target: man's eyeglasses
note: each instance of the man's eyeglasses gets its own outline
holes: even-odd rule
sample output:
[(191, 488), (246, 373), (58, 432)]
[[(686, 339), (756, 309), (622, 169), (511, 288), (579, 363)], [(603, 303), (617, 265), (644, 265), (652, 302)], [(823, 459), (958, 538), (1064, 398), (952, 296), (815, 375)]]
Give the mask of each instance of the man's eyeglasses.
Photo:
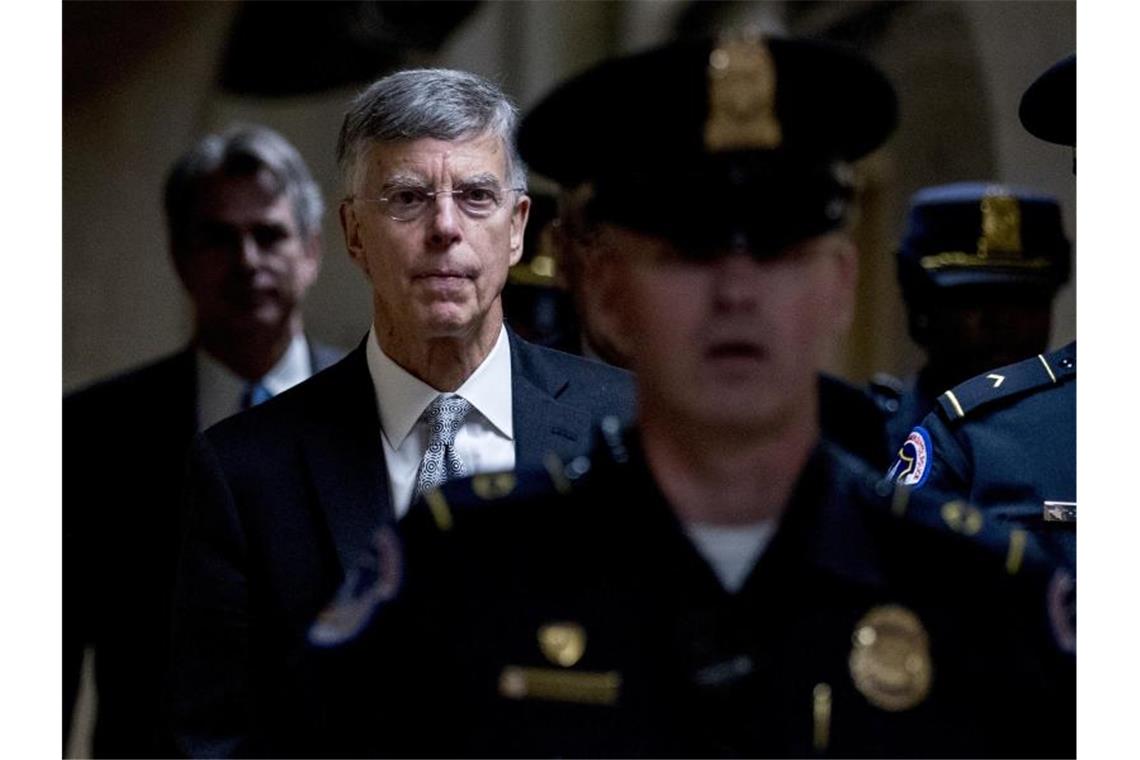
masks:
[(357, 200), (379, 204), (386, 215), (397, 221), (409, 222), (421, 218), (439, 196), (450, 196), (460, 210), (469, 217), (477, 219), (487, 218), (496, 212), (502, 205), (508, 192), (525, 192), (525, 188), (514, 188), (502, 189), (495, 186), (480, 185), (459, 188), (452, 190), (429, 190), (423, 187), (407, 186), (390, 188), (386, 195), (376, 198), (362, 198), (349, 196), (347, 200)]

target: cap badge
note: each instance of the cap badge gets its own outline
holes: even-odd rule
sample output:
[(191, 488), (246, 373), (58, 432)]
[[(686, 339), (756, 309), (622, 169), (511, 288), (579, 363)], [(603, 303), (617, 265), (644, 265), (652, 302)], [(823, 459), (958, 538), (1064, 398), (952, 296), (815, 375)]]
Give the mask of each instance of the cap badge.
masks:
[(849, 659), (849, 667), (855, 687), (875, 706), (891, 712), (910, 709), (922, 702), (929, 693), (932, 680), (932, 664), (930, 656), (928, 635), (918, 617), (908, 609), (895, 605), (873, 607), (856, 625), (852, 638), (853, 646)]
[(581, 625), (571, 622), (547, 623), (538, 629), (538, 639), (539, 647), (544, 656), (552, 663), (568, 668), (576, 664), (583, 657), (586, 641), (586, 632)]
[(1002, 194), (988, 194), (981, 199), (982, 235), (978, 242), (978, 257), (985, 258), (995, 254), (1010, 258), (1020, 258), (1022, 251), (1020, 207), (1016, 198)]
[(743, 149), (770, 149), (779, 146), (782, 140), (781, 126), (775, 114), (776, 74), (771, 54), (758, 34), (722, 40), (710, 54), (708, 69), (709, 114), (705, 127), (705, 148), (712, 152)]

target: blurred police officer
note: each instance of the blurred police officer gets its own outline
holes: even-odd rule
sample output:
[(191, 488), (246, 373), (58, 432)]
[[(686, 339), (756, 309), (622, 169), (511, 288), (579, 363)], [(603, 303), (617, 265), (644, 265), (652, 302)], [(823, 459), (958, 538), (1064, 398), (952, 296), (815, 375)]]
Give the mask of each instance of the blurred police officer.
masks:
[(320, 189), (296, 149), (277, 133), (261, 126), (239, 126), (203, 137), (176, 162), (167, 179), (164, 200), (172, 261), (193, 306), (194, 334), (190, 344), (178, 352), (70, 395), (64, 402), (64, 724), (67, 731), (85, 645), (93, 647), (98, 711), (93, 750), (97, 756), (152, 756), (170, 754), (170, 746), (159, 743), (159, 694), (167, 661), (170, 604), (178, 542), (178, 508), (183, 488), (186, 451), (195, 432), (300, 382), (334, 361), (341, 353), (306, 338), (300, 305), (317, 276), (321, 257), (320, 226), (323, 204)]
[[(907, 435), (888, 474), (896, 482), (961, 498), (986, 509), (989, 516), (1028, 528), (1068, 566), (1076, 566), (1076, 342), (1055, 351), (1038, 354), (1012, 364), (990, 368), (938, 395), (933, 411)], [(1027, 130), (1045, 140), (1075, 146), (1076, 61), (1075, 54), (1055, 64), (1030, 86), (1022, 98), (1020, 115)], [(1060, 252), (1057, 210), (1046, 207), (1038, 210), (1048, 220), (1043, 228), (1053, 229), (1036, 254), (1044, 257), (1049, 249)], [(1006, 201), (1007, 208), (990, 227), (1011, 229), (1012, 201)], [(1016, 208), (1022, 219), (1022, 233), (1030, 209), (1020, 201)], [(1022, 252), (1027, 255), (1036, 252), (1026, 244)], [(988, 233), (980, 237), (979, 246), (987, 243)]]
[(984, 371), (1044, 352), (1048, 346), (1053, 298), (1067, 280), (1070, 268), (1070, 245), (1064, 233), (1059, 205), (1053, 198), (1027, 190), (986, 183), (961, 183), (923, 189), (913, 197), (897, 259), (898, 277), (906, 308), (910, 336), (926, 351), (927, 361), (907, 388), (893, 393), (881, 384), (875, 387), (894, 413), (888, 421), (889, 440), (896, 448), (933, 407), (938, 394)]
[[(331, 652), (346, 751), (455, 755), (710, 756), (1069, 754), (1075, 751), (1071, 663), (1056, 649), (1028, 540), (987, 529), (974, 512), (952, 504), (942, 525), (910, 523), (904, 491), (893, 503), (870, 487), (877, 477), (820, 437), (816, 380), (828, 348), (852, 314), (857, 253), (844, 229), (852, 199), (850, 163), (882, 144), (895, 123), (895, 95), (879, 71), (854, 54), (819, 43), (747, 36), (678, 44), (602, 64), (555, 90), (524, 120), (519, 145), (531, 168), (581, 192), (584, 214), (598, 239), (599, 318), (622, 337), (638, 381), (640, 422), (635, 432), (604, 423), (595, 455), (515, 476), (486, 475), (431, 491), (401, 527), (402, 551), (391, 534), (377, 536), (373, 553), (309, 633), (316, 644), (350, 643)], [(577, 118), (580, 140), (553, 146), (541, 138), (551, 123)], [(992, 547), (968, 542), (948, 527), (993, 538)]]

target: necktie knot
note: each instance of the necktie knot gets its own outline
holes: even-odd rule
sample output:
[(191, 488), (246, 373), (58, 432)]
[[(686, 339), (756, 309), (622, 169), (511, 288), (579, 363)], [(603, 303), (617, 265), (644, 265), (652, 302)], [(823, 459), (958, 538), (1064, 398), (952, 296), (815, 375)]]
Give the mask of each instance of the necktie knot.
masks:
[(259, 381), (255, 381), (247, 383), (243, 391), (240, 401), (241, 410), (246, 410), (263, 402), (272, 397), (272, 393)]
[(422, 417), (428, 427), (428, 442), (419, 470), (413, 498), (452, 479), (466, 476), (469, 472), (454, 446), (455, 438), (472, 407), (467, 400), (458, 396), (438, 396), (425, 410)]
[(429, 449), (433, 446), (448, 447), (453, 445), (457, 434), (471, 408), (470, 402), (459, 396), (438, 396), (426, 409), (423, 416), (428, 426), (429, 436)]

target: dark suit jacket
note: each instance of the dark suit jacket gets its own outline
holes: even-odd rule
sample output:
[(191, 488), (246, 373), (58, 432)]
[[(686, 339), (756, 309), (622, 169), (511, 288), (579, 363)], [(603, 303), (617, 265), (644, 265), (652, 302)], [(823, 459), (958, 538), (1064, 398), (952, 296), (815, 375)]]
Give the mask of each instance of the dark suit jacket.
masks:
[[(63, 550), (64, 740), (69, 731), (85, 646), (94, 646), (98, 712), (93, 749), (96, 756), (153, 756), (170, 753), (170, 742), (161, 740), (160, 693), (169, 643), (169, 612), (179, 540), (179, 507), (184, 481), (186, 453), (197, 429), (196, 364), (192, 347), (68, 395), (63, 402), (64, 448)], [(311, 343), (312, 366), (321, 370), (343, 356), (342, 351)]]
[[(224, 421), (198, 438), (191, 456), (191, 521), (179, 571), (175, 605), (173, 713), (179, 748), (190, 755), (320, 755), (323, 748), (313, 743), (324, 721), (314, 685), (318, 677), (303, 656), (308, 625), (332, 597), (348, 569), (365, 551), (378, 525), (392, 516), (378, 410), (363, 345), (333, 367), (250, 412)], [(623, 370), (526, 343), (511, 334), (512, 389), (517, 468), (535, 468), (551, 450), (565, 459), (590, 449), (592, 426), (606, 414), (628, 421), (634, 413), (632, 377)]]

